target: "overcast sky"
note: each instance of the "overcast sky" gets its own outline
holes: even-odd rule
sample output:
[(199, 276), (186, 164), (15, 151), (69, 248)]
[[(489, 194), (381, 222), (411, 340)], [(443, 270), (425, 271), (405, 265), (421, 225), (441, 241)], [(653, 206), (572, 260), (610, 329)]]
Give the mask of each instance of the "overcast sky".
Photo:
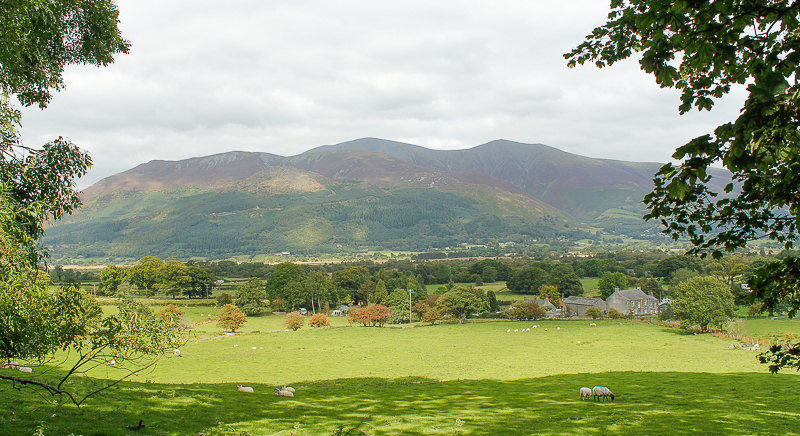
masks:
[(23, 116), (23, 138), (27, 145), (39, 145), (61, 134), (91, 153), (96, 164), (79, 185), (84, 188), (95, 181), (153, 159), (176, 160), (234, 150), (261, 151), (290, 156), (317, 146), (366, 137), (379, 137), (439, 149), (466, 149), (496, 139), (545, 144), (584, 156), (639, 161), (668, 161), (675, 147), (735, 117), (744, 97), (737, 94), (719, 104), (714, 111), (678, 116), (678, 92), (659, 88), (634, 60), (601, 70), (589, 65), (569, 70), (562, 56), (606, 19), (608, 0), (572, 0), (565, 2), (534, 0), (453, 1), (299, 0), (272, 1), (218, 0), (119, 0), (121, 29), (133, 48), (109, 67), (71, 66), (65, 73), (66, 89), (57, 95), (46, 110), (26, 109)]

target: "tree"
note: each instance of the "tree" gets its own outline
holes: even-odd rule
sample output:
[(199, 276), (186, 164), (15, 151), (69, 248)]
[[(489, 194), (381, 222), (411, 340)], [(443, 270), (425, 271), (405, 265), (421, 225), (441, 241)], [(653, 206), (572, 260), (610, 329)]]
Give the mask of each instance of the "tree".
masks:
[(641, 278), (638, 283), (639, 288), (644, 292), (655, 296), (660, 299), (663, 291), (663, 289), (660, 283), (657, 279), (653, 278)]
[(695, 324), (703, 330), (707, 330), (710, 327), (720, 328), (726, 322), (734, 316), (734, 308), (733, 297), (728, 287), (718, 279), (708, 276), (702, 276), (693, 278), (679, 285), (676, 290), (672, 303), (672, 307), (676, 318), (681, 321), (681, 326), (688, 327)]
[(560, 303), (561, 297), (556, 286), (550, 285), (544, 285), (539, 288), (539, 298), (543, 299), (547, 299), (550, 303), (557, 307), (560, 307)]
[(227, 304), (233, 304), (233, 297), (229, 294), (225, 292), (223, 292), (216, 297), (216, 300), (217, 304), (223, 306)]
[(151, 295), (155, 291), (156, 285), (159, 281), (159, 272), (164, 265), (164, 261), (157, 257), (151, 256), (143, 256), (135, 266), (128, 268), (126, 277), (128, 282), (133, 285)]
[(286, 327), (295, 331), (301, 328), (305, 323), (305, 317), (297, 311), (288, 313), (285, 317), (285, 323)]
[[(785, 0), (691, 2), (679, 1), (665, 4), (643, 0), (614, 0), (607, 24), (595, 29), (585, 41), (565, 56), (572, 67), (590, 61), (602, 67), (630, 57), (636, 52), (642, 52), (640, 64), (663, 87), (682, 89), (680, 112), (685, 113), (694, 106), (699, 110), (711, 110), (715, 100), (728, 93), (734, 85), (746, 85), (748, 96), (736, 120), (718, 126), (713, 133), (695, 138), (677, 149), (673, 157), (679, 164), (665, 164), (654, 177), (654, 190), (643, 199), (650, 211), (645, 218), (660, 221), (669, 235), (675, 239), (686, 237), (692, 245), (690, 252), (720, 258), (724, 252), (744, 248), (751, 240), (769, 238), (790, 249), (799, 236), (800, 204), (797, 188), (800, 184), (800, 58), (797, 54), (798, 29), (800, 25), (800, 2)], [(796, 284), (800, 282), (800, 263), (783, 258), (776, 265), (761, 268), (750, 283), (753, 299), (761, 299), (767, 306), (778, 304), (785, 295), (796, 295)], [(716, 185), (711, 175), (713, 165), (721, 165), (731, 172), (731, 182)], [(800, 298), (792, 302), (792, 310), (800, 309)]]
[(247, 316), (237, 306), (230, 304), (225, 304), (218, 315), (218, 319), (217, 326), (226, 329), (230, 329), (231, 332), (234, 332), (240, 327), (247, 322)]
[(617, 272), (613, 273), (609, 272), (605, 272), (598, 282), (598, 287), (600, 291), (601, 298), (606, 299), (614, 292), (616, 288), (624, 289), (628, 284), (628, 279), (625, 274)]
[(563, 296), (582, 295), (584, 291), (580, 278), (575, 272), (571, 264), (560, 263), (553, 266), (546, 279), (547, 284), (553, 285), (565, 295)]
[(533, 265), (526, 265), (528, 266), (513, 270), (507, 282), (507, 286), (512, 292), (527, 294), (535, 294), (539, 287), (546, 284), (547, 272), (540, 268)]
[(124, 282), (126, 273), (124, 269), (114, 265), (109, 265), (102, 270), (100, 278), (100, 288), (103, 293), (115, 293)]
[[(67, 286), (56, 292), (47, 291), (36, 272), (47, 253), (37, 245), (46, 221), (59, 219), (77, 208), (81, 203), (73, 181), (87, 172), (91, 158), (65, 138), (58, 138), (37, 149), (22, 144), (18, 131), (21, 124), (20, 111), (11, 105), (13, 96), (24, 106), (36, 104), (45, 109), (54, 92), (63, 88), (62, 74), (67, 65), (76, 64), (108, 65), (117, 53), (127, 53), (129, 44), (122, 38), (118, 28), (118, 13), (114, 1), (100, 0), (90, 2), (73, 0), (47, 1), (18, 0), (3, 3), (0, 18), (0, 155), (0, 318), (0, 360), (34, 360), (42, 364), (53, 359), (57, 350), (72, 351), (71, 365), (62, 379), (55, 384), (30, 377), (0, 375), (0, 379), (9, 380), (19, 386), (36, 386), (54, 395), (66, 395), (78, 407), (87, 398), (154, 364), (162, 354), (176, 344), (176, 330), (169, 320), (161, 319), (146, 307), (134, 302), (127, 295), (119, 300), (117, 314), (101, 316), (97, 303), (77, 289)], [(68, 391), (65, 383), (71, 377), (103, 364), (113, 359), (124, 375), (83, 396)]]
[(322, 302), (324, 298), (327, 303), (331, 297), (331, 292), (332, 284), (327, 274), (321, 271), (311, 271), (307, 276), (303, 283), (304, 288), (311, 303), (312, 312), (315, 313), (322, 309)]
[(263, 282), (259, 279), (254, 277), (249, 279), (246, 283), (237, 288), (237, 297), (236, 304), (247, 316), (260, 315), (266, 311), (266, 304), (264, 300), (266, 296)]
[(517, 301), (512, 304), (506, 312), (506, 316), (511, 319), (520, 320), (534, 320), (542, 318), (546, 316), (546, 312), (545, 309), (536, 303), (531, 301)]
[(379, 304), (369, 304), (368, 306), (359, 308), (352, 308), (348, 314), (348, 320), (352, 323), (356, 322), (360, 323), (364, 326), (374, 326), (381, 327), (391, 318), (392, 314), (391, 310), (386, 306)]
[(285, 290), (290, 283), (302, 283), (305, 277), (305, 273), (302, 266), (289, 262), (277, 264), (274, 272), (267, 278), (266, 287), (267, 298), (271, 300), (279, 295), (283, 295)]
[(499, 304), (497, 300), (495, 292), (493, 290), (489, 290), (486, 295), (487, 297), (488, 310), (491, 312), (495, 312), (499, 311)]
[(375, 290), (370, 294), (369, 299), (369, 303), (381, 304), (387, 302), (389, 295), (385, 284), (383, 280), (379, 280), (375, 285)]
[(187, 288), (184, 292), (189, 298), (200, 297), (209, 298), (210, 292), (215, 287), (217, 278), (216, 276), (208, 266), (196, 265), (188, 265), (188, 274), (190, 278), (188, 290)]
[(183, 293), (184, 289), (190, 288), (191, 278), (189, 274), (189, 268), (180, 261), (171, 260), (164, 263), (157, 271), (157, 281), (156, 288), (168, 295), (172, 295), (175, 299), (179, 295)]
[(489, 308), (485, 296), (479, 289), (470, 289), (460, 286), (456, 286), (451, 290), (442, 295), (437, 302), (442, 311), (458, 319), (461, 324), (465, 318), (469, 318), (474, 314), (484, 312)]

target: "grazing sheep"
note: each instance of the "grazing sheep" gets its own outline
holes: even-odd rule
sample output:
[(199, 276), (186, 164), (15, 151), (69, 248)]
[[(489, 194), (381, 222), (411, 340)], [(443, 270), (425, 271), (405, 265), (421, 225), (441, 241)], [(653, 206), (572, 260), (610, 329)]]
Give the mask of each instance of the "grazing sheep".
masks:
[(106, 362), (107, 367), (108, 366), (112, 366), (112, 367), (117, 365), (117, 364), (116, 360), (112, 360), (108, 362)]
[(581, 400), (589, 399), (590, 398), (592, 394), (592, 390), (590, 388), (586, 387), (581, 387), (580, 390), (580, 394)]
[(181, 351), (180, 350), (176, 348), (175, 350), (174, 348), (174, 356), (177, 357), (182, 357)]
[(279, 388), (275, 388), (274, 391), (277, 396), (282, 397), (294, 397), (294, 396), (293, 392), (286, 390), (280, 390)]
[(34, 368), (21, 366), (17, 368), (20, 372), (27, 373), (32, 373), (33, 371), (33, 369)]
[(19, 367), (19, 363), (16, 361), (11, 361), (3, 364), (3, 368), (11, 368), (15, 369)]
[(295, 388), (288, 386), (282, 385), (280, 389), (280, 390), (287, 391), (294, 393), (295, 392)]
[(557, 327), (557, 330), (560, 330), (560, 327)]
[(511, 331), (510, 327), (507, 331), (507, 333), (510, 332), (511, 332)]
[(595, 327), (598, 325), (596, 323), (590, 323), (590, 325), (588, 326)]
[(514, 333), (516, 333), (520, 330), (516, 329), (515, 328)]
[(254, 389), (252, 387), (240, 385), (237, 385), (238, 390), (241, 392), (243, 392), (254, 393)]
[(607, 387), (599, 386), (595, 386), (592, 390), (593, 398), (598, 399), (603, 398), (601, 399), (610, 398), (614, 402), (615, 396)]

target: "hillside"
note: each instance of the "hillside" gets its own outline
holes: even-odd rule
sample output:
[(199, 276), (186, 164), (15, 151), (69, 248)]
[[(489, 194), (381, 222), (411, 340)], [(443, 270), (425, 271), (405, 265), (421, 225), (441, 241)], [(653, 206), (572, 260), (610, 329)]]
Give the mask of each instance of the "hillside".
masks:
[(650, 188), (650, 180), (660, 164), (594, 159), (570, 154), (545, 145), (495, 141), (466, 150), (444, 151), (378, 139), (363, 139), (316, 148), (292, 157), (252, 152), (231, 152), (179, 161), (152, 161), (100, 181), (83, 192), (84, 207), (48, 229), (44, 239), (55, 259), (73, 259), (82, 257), (128, 259), (150, 254), (173, 258), (204, 257), (217, 258), (287, 251), (305, 253), (375, 249), (424, 250), (495, 241), (527, 243), (575, 240), (589, 236), (585, 229), (605, 229), (613, 235), (656, 235), (655, 223), (643, 223), (640, 199)]

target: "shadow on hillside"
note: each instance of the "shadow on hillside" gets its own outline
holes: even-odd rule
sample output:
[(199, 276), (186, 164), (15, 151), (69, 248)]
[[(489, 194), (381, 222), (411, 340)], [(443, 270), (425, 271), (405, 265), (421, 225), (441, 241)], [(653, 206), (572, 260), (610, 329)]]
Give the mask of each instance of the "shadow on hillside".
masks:
[[(339, 426), (353, 426), (365, 421), (361, 428), (371, 433), (442, 434), (622, 433), (646, 434), (677, 433), (794, 433), (800, 413), (795, 409), (800, 399), (797, 375), (611, 372), (607, 373), (561, 375), (509, 381), (481, 380), (438, 381), (414, 377), (390, 380), (375, 378), (342, 379), (294, 384), (297, 390), (295, 398), (278, 398), (273, 393), (273, 386), (254, 384), (255, 394), (240, 393), (234, 384), (169, 385), (146, 383), (126, 383), (115, 390), (93, 399), (83, 409), (62, 406), (52, 418), (53, 410), (28, 390), (19, 391), (0, 386), (0, 427), (30, 435), (38, 424), (46, 426), (49, 434), (133, 434), (124, 427), (144, 421), (146, 427), (135, 434), (220, 434), (223, 429), (235, 428), (257, 434), (286, 434), (297, 426), (310, 434), (329, 434)], [(615, 402), (581, 401), (578, 394), (580, 386), (608, 385), (617, 396)]]

